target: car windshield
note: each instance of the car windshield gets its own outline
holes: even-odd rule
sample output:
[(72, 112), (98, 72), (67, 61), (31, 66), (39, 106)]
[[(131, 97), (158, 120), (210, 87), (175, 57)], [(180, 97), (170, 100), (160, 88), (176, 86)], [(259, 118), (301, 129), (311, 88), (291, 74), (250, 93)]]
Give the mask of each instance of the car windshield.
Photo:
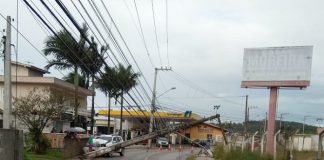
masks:
[(104, 137), (98, 137), (98, 139), (106, 140), (107, 142), (111, 142), (112, 141), (112, 137), (106, 137), (102, 136)]
[(168, 140), (164, 137), (160, 137), (159, 140), (162, 141), (166, 141)]

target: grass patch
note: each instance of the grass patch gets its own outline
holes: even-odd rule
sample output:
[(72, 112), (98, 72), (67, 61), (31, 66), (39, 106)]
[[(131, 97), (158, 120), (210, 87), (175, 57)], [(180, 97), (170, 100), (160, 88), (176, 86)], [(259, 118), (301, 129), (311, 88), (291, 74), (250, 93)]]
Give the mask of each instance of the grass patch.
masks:
[[(274, 158), (270, 155), (261, 155), (259, 150), (252, 152), (249, 150), (245, 150), (242, 154), (241, 149), (242, 148), (238, 148), (235, 150), (231, 150), (230, 152), (226, 152), (223, 147), (224, 146), (220, 145), (214, 148), (213, 158), (216, 160), (271, 160)], [(317, 152), (315, 151), (294, 151), (292, 152), (293, 158), (295, 160), (313, 160), (317, 158)], [(278, 147), (277, 150), (277, 160), (288, 160), (289, 158), (289, 151), (284, 149), (283, 147)], [(322, 154), (322, 159), (324, 158), (324, 154)]]
[(253, 152), (246, 150), (243, 152), (242, 153), (240, 149), (232, 150), (229, 152), (225, 152), (225, 151), (222, 145), (220, 145), (215, 147), (213, 155), (215, 160), (271, 160), (273, 159), (272, 156), (268, 155), (261, 155), (261, 154), (257, 152)]
[(25, 151), (24, 156), (24, 160), (60, 160), (62, 156), (62, 152), (61, 150), (53, 149), (48, 149), (46, 153), (47, 154), (38, 155), (33, 152), (29, 151)]
[(196, 160), (196, 155), (190, 155), (190, 156), (185, 159), (187, 160)]

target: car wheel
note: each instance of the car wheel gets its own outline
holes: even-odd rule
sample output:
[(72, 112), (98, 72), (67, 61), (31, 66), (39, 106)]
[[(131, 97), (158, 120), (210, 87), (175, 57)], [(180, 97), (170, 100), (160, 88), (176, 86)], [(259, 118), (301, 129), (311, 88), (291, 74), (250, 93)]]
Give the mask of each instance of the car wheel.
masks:
[(120, 156), (124, 156), (125, 154), (125, 150), (126, 149), (122, 148), (120, 154)]
[(108, 153), (107, 155), (108, 157), (112, 157), (113, 155), (113, 153)]

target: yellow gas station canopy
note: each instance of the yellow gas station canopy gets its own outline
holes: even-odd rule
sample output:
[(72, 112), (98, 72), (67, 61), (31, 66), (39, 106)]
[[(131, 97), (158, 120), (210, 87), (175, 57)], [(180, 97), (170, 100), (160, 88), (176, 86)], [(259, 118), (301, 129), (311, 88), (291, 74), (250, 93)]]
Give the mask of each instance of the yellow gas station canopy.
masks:
[[(193, 119), (191, 120), (199, 119), (199, 117), (197, 114), (186, 111), (186, 112), (183, 113), (179, 112), (156, 112), (155, 111), (154, 116), (159, 118), (176, 119)], [(151, 113), (148, 111), (127, 111), (123, 110), (123, 116), (126, 117), (149, 117)], [(120, 115), (120, 110), (111, 110), (110, 113), (111, 116), (114, 117), (118, 118)], [(104, 110), (102, 109), (98, 111), (98, 115), (105, 116), (109, 115), (108, 114), (108, 110)]]

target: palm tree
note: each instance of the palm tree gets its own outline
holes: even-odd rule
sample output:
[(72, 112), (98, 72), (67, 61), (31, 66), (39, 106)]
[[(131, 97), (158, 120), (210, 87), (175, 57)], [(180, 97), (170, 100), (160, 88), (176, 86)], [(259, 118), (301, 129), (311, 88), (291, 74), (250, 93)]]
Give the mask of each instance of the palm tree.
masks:
[[(74, 80), (75, 91), (74, 96), (74, 126), (80, 126), (78, 115), (78, 109), (79, 105), (78, 98), (78, 87), (79, 81), (78, 76), (79, 64), (81, 64), (80, 57), (84, 57), (83, 56), (87, 50), (88, 46), (86, 44), (85, 40), (81, 35), (79, 40), (77, 41), (72, 37), (70, 33), (64, 30), (60, 30), (56, 35), (50, 36), (46, 39), (45, 44), (45, 48), (43, 51), (46, 56), (52, 55), (55, 59), (50, 60), (45, 67), (47, 69), (54, 67), (59, 70), (72, 69), (74, 72), (75, 77)], [(87, 35), (88, 28), (83, 24), (82, 32)]]
[[(86, 88), (89, 88), (89, 84), (90, 78), (91, 77), (92, 84), (91, 88), (93, 92), (92, 99), (91, 119), (91, 128), (90, 133), (94, 134), (93, 133), (94, 121), (94, 116), (95, 112), (94, 107), (94, 97), (95, 87), (96, 81), (95, 83), (96, 75), (100, 70), (102, 67), (104, 63), (102, 59), (100, 57), (104, 58), (105, 60), (104, 55), (108, 48), (109, 47), (103, 46), (100, 49), (100, 53), (98, 51), (98, 46), (93, 37), (91, 37), (91, 41), (92, 41), (91, 45), (92, 45), (86, 53), (83, 58), (82, 57), (84, 63), (81, 65), (81, 69), (84, 74), (85, 74), (87, 78), (86, 83)], [(98, 57), (98, 53), (101, 54)]]
[[(74, 83), (74, 80), (75, 76), (74, 72), (70, 72), (70, 73), (62, 78), (63, 80), (70, 83)], [(87, 88), (86, 87), (86, 77), (83, 75), (78, 74), (79, 87)]]
[(108, 99), (108, 112), (107, 119), (108, 117), (108, 122), (107, 129), (108, 127), (107, 134), (111, 133), (110, 132), (110, 117), (111, 99), (112, 97), (116, 97), (117, 91), (117, 73), (116, 68), (105, 67), (104, 70), (104, 72), (100, 77), (97, 83), (98, 83), (98, 88), (107, 95)]
[(127, 94), (129, 90), (137, 85), (137, 80), (140, 75), (138, 73), (134, 73), (132, 70), (132, 66), (130, 65), (125, 68), (122, 64), (119, 64), (117, 68), (116, 67), (116, 71), (117, 85), (116, 83), (117, 91), (115, 96), (116, 102), (119, 96), (120, 98), (121, 96), (121, 103), (120, 101), (121, 106), (120, 121), (120, 126), (119, 135), (122, 136), (122, 127), (123, 109), (123, 103), (124, 95), (126, 92)]

